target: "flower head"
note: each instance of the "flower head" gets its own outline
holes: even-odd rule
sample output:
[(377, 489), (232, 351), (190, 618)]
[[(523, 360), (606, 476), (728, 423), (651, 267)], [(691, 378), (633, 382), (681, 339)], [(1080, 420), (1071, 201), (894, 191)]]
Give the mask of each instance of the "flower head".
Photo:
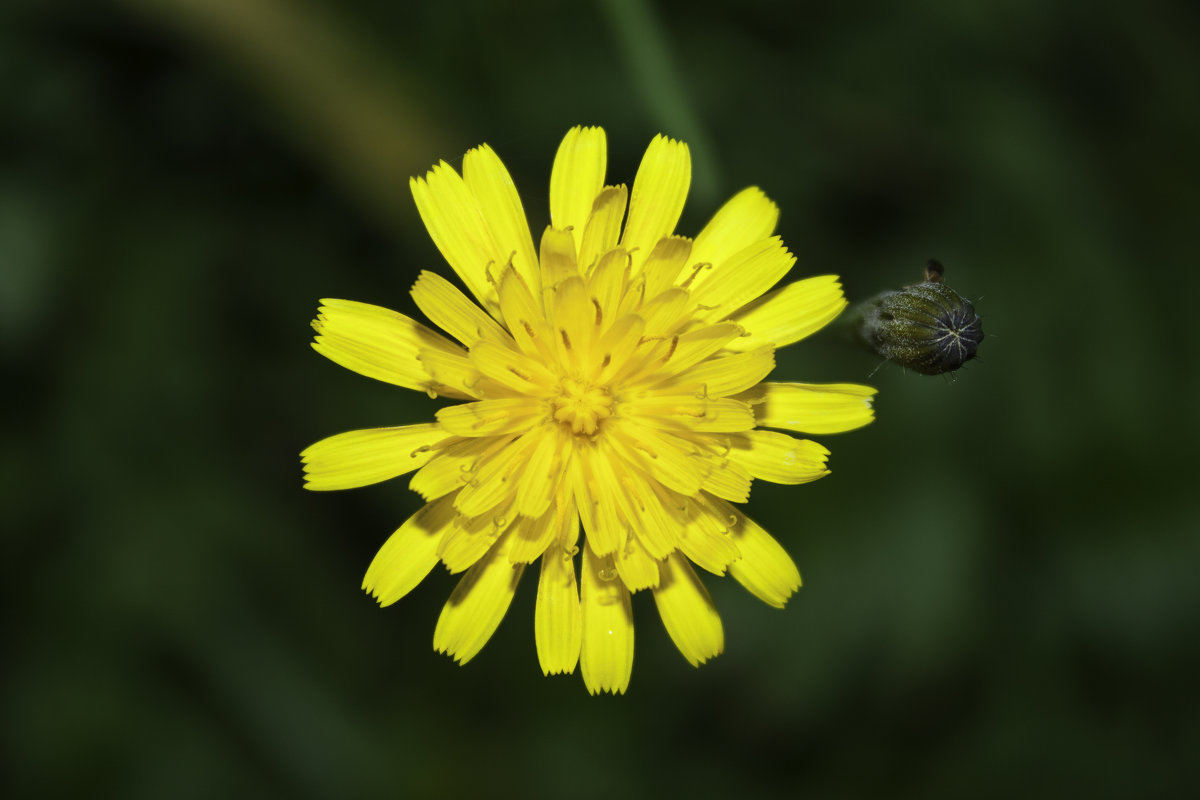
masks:
[(559, 147), (550, 183), (550, 221), (536, 250), (518, 194), (497, 155), (486, 144), (465, 154), (461, 176), (444, 161), (410, 183), (419, 212), (437, 246), (476, 302), (435, 272), (422, 272), (411, 292), (420, 311), (458, 343), (397, 312), (357, 302), (324, 299), (315, 325), (317, 352), (362, 375), (464, 402), (442, 407), (433, 423), (354, 431), (321, 440), (302, 453), (309, 490), (352, 488), (415, 472), (409, 485), (428, 502), (386, 541), (367, 571), (362, 587), (387, 606), (410, 591), (440, 562), (462, 578), (436, 623), (434, 647), (464, 663), (478, 653), (501, 622), (526, 565), (541, 561), (534, 628), (539, 662), (547, 674), (572, 672), (579, 662), (588, 691), (623, 692), (629, 684), (633, 655), (631, 593), (649, 589), (670, 637), (695, 666), (723, 651), (722, 623), (692, 564), (719, 576), (727, 572), (765, 602), (780, 607), (800, 585), (800, 573), (779, 543), (731, 504), (747, 501), (753, 478), (794, 485), (827, 475), (825, 447), (769, 428), (820, 434), (849, 430), (871, 422), (873, 389), (865, 386), (761, 383), (774, 367), (774, 349), (807, 336), (831, 321), (846, 305), (836, 276), (808, 277), (764, 296), (796, 261), (775, 235), (778, 208), (757, 188), (743, 190), (722, 207), (695, 240), (673, 235), (691, 178), (687, 145), (659, 135), (648, 147), (630, 192), (623, 185), (605, 186), (606, 138), (601, 128), (573, 128)]

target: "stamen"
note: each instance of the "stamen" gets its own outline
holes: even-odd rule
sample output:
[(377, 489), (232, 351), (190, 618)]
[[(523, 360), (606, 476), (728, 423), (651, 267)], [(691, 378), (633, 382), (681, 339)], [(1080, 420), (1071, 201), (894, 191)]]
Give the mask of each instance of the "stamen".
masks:
[(508, 413), (502, 412), (484, 417), (473, 423), (472, 427), (477, 429), (498, 421), (504, 420), (510, 416)]
[(701, 270), (706, 269), (711, 269), (714, 265), (710, 262), (699, 262), (691, 267), (692, 272), (684, 282), (680, 284), (681, 288), (688, 289), (696, 278)]
[(672, 338), (671, 344), (667, 353), (662, 360), (664, 364), (670, 359), (676, 350), (678, 344), (679, 338), (677, 335)]
[(648, 454), (651, 458), (656, 459), (660, 456), (655, 451), (647, 445), (639, 441), (635, 441), (632, 443), (634, 448)]

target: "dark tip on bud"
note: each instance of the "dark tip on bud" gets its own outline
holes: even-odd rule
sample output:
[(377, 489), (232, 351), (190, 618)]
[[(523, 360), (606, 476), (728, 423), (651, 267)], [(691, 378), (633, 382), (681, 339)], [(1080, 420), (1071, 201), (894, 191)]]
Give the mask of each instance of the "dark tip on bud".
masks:
[(955, 370), (974, 357), (983, 338), (982, 324), (971, 303), (941, 282), (944, 271), (940, 263), (931, 259), (926, 269), (926, 281), (896, 291), (886, 292), (860, 306), (858, 313), (857, 332), (860, 340), (880, 356), (925, 375), (936, 375)]

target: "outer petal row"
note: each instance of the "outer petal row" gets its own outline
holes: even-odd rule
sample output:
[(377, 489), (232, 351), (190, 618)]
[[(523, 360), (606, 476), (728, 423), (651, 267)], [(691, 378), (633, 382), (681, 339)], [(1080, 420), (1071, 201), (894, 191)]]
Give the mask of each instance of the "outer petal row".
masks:
[(488, 312), (497, 316), (498, 304), (493, 280), (508, 263), (536, 289), (540, 286), (536, 254), (519, 196), (507, 171), (490, 146), (482, 145), (464, 155), (462, 177), (444, 161), (433, 167), (423, 178), (410, 179), (410, 187), (419, 212), (433, 241), (451, 266)]
[(768, 237), (773, 233), (778, 220), (779, 212), (775, 204), (757, 187), (748, 187), (733, 197), (719, 210), (696, 238), (692, 251), (692, 263), (702, 262), (713, 264), (719, 264), (746, 247)]
[(317, 318), (312, 324), (317, 333), (312, 346), (319, 353), (342, 366), (369, 377), (411, 389), (437, 392), (451, 397), (464, 398), (471, 396), (460, 388), (441, 385), (421, 359), (422, 351), (428, 351), (465, 362), (466, 351), (426, 327), (406, 316), (382, 307), (348, 300), (322, 299)]
[(422, 467), (434, 455), (431, 446), (447, 438), (449, 434), (435, 423), (424, 423), (415, 425), (350, 431), (323, 439), (305, 449), (301, 454), (306, 480), (305, 488), (318, 491), (355, 488), (391, 479)]
[(472, 346), (481, 339), (487, 337), (498, 342), (503, 342), (511, 339), (501, 326), (445, 278), (433, 272), (422, 271), (412, 289), (412, 297), (424, 315), (432, 322), (468, 347)]
[(793, 561), (781, 545), (762, 528), (734, 507), (722, 501), (715, 501), (729, 514), (733, 523), (732, 536), (742, 556), (728, 566), (730, 574), (749, 591), (757, 597), (770, 605), (782, 608), (786, 601), (801, 585), (800, 574)]
[(511, 564), (506, 555), (512, 536), (511, 532), (502, 535), (486, 554), (469, 569), (458, 584), (443, 609), (434, 632), (434, 648), (451, 656), (463, 665), (479, 652), (500, 624), (510, 604), (526, 564)]
[(634, 634), (630, 594), (616, 572), (611, 556), (599, 557), (593, 554), (590, 545), (583, 548), (582, 587), (582, 638), (580, 659), (583, 679), (590, 693), (609, 692), (616, 694), (624, 693), (628, 686), (632, 669), (634, 646)]
[(682, 212), (690, 184), (691, 172), (690, 152), (686, 144), (659, 134), (649, 145), (637, 172), (630, 198), (628, 219), (621, 242), (623, 248), (633, 254), (635, 270), (641, 265), (661, 238), (672, 233)]
[(763, 430), (754, 430), (730, 436), (731, 449), (729, 455), (730, 459), (745, 468), (753, 477), (776, 483), (793, 485), (812, 481), (829, 474), (826, 463), (830, 451), (818, 443), (808, 440), (798, 439), (777, 431)]
[(724, 638), (721, 620), (709, 594), (686, 559), (678, 553), (674, 553), (659, 564), (660, 582), (653, 592), (656, 605), (665, 627), (675, 644), (691, 665), (698, 666), (723, 651)]
[(582, 615), (573, 556), (578, 535), (579, 519), (573, 512), (564, 522), (566, 528), (557, 540), (543, 553), (535, 614), (535, 640), (540, 664), (545, 674), (571, 673), (579, 660), (582, 631)]
[(576, 126), (567, 133), (558, 149), (552, 170), (550, 185), (550, 203), (551, 225), (559, 230), (574, 227), (581, 235), (597, 196), (603, 187), (606, 168), (606, 135), (602, 128)]
[(456, 514), (453, 505), (453, 494), (425, 505), (391, 535), (375, 556), (364, 577), (362, 588), (378, 600), (381, 606), (387, 606), (397, 601), (418, 585), (439, 561), (437, 551), (441, 541), (454, 522)]
[(693, 300), (698, 306), (697, 318), (716, 321), (724, 318), (760, 296), (772, 287), (790, 271), (796, 259), (783, 245), (780, 237), (772, 237), (752, 244), (714, 265), (709, 276), (697, 287), (693, 284)]
[(796, 342), (814, 333), (835, 319), (847, 305), (838, 276), (824, 275), (796, 281), (746, 306), (730, 317), (745, 329), (747, 335), (730, 343), (728, 349), (739, 351), (749, 350), (765, 344), (772, 344), (777, 348)]
[(874, 420), (873, 400), (877, 390), (868, 386), (853, 384), (810, 384), (765, 382), (739, 395), (738, 399), (750, 403), (758, 426), (819, 434), (844, 432), (864, 426)]

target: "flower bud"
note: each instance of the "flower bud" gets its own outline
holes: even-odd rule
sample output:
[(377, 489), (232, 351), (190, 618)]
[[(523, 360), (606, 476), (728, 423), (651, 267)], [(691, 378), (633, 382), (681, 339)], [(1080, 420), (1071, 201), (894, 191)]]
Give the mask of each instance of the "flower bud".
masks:
[(862, 304), (857, 311), (857, 334), (862, 343), (882, 357), (925, 375), (935, 375), (955, 370), (974, 357), (983, 338), (982, 324), (971, 303), (941, 281), (943, 270), (939, 263), (931, 260), (926, 270), (926, 281), (897, 290), (886, 292)]

